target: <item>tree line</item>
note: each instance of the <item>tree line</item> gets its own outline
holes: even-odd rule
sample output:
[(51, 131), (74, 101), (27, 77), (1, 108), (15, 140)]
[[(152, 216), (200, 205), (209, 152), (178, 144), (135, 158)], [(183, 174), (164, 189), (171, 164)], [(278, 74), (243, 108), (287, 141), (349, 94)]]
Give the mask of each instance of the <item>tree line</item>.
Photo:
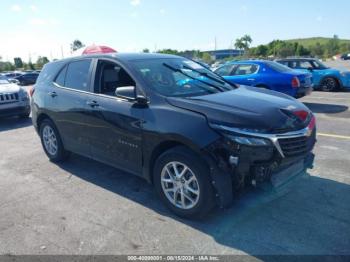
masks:
[(45, 56), (39, 56), (35, 63), (34, 64), (31, 60), (27, 63), (23, 62), (21, 58), (19, 57), (15, 57), (13, 63), (9, 61), (2, 61), (2, 57), (0, 55), (0, 72), (6, 71), (23, 70), (41, 70), (44, 65), (49, 62), (50, 62), (48, 58)]
[[(245, 35), (240, 38), (236, 39), (233, 44), (236, 49), (242, 50), (244, 54), (243, 58), (262, 58), (277, 57), (284, 58), (290, 56), (311, 56), (326, 59), (338, 54), (350, 53), (350, 42), (346, 42), (340, 41), (339, 37), (335, 35), (330, 40), (309, 44), (307, 47), (295, 41), (274, 40), (266, 45), (259, 45), (255, 47), (251, 47), (252, 39), (250, 35)], [(17, 69), (26, 70), (40, 70), (50, 60), (45, 56), (39, 56), (36, 62), (29, 61), (28, 63), (23, 62), (21, 58), (19, 57), (14, 58), (14, 62), (2, 61), (2, 57), (0, 55), (0, 71), (12, 71)], [(214, 62), (212, 56), (207, 52), (203, 52), (199, 50), (191, 50), (179, 51), (175, 49), (162, 49), (156, 51), (159, 53), (171, 54), (201, 60), (207, 63), (211, 63)], [(85, 46), (79, 39), (74, 40), (70, 46), (72, 52)], [(150, 50), (147, 48), (142, 51), (149, 54)], [(233, 59), (231, 56), (225, 60)]]
[(270, 56), (275, 57), (279, 57), (284, 58), (290, 56), (309, 56), (321, 58), (326, 59), (339, 54), (350, 53), (350, 42), (341, 42), (338, 36), (334, 34), (334, 37), (326, 41), (310, 44), (306, 47), (301, 44), (297, 42), (289, 41), (275, 40), (271, 42), (266, 45), (261, 45), (246, 50), (248, 56), (265, 58)]

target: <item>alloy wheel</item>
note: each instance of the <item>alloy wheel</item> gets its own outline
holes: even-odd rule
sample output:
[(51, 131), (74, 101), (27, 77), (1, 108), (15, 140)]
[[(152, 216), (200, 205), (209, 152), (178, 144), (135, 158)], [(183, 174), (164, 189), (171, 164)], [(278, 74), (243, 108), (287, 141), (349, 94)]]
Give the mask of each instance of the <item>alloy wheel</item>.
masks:
[(323, 81), (322, 86), (322, 90), (327, 91), (332, 91), (336, 89), (337, 85), (336, 80), (332, 78), (327, 78)]
[(161, 174), (161, 183), (162, 189), (165, 195), (170, 202), (175, 206), (182, 209), (191, 209), (198, 203), (200, 195), (200, 191), (199, 184), (197, 178), (190, 168), (186, 165), (180, 162), (173, 161), (166, 164), (163, 168)]
[(42, 131), (43, 141), (45, 148), (48, 153), (53, 156), (57, 154), (58, 146), (57, 138), (53, 129), (53, 128), (47, 125), (46, 125)]

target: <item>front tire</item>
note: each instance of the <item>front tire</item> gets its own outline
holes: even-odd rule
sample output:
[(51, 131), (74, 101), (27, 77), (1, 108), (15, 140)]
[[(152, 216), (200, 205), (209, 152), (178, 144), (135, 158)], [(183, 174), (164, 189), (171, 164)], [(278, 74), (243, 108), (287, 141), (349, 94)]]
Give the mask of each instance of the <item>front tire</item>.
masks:
[(340, 87), (338, 82), (335, 78), (331, 77), (326, 77), (328, 78), (323, 79), (320, 86), (320, 89), (325, 92), (333, 92), (339, 90)]
[(183, 146), (179, 146), (169, 150), (164, 153), (157, 159), (154, 170), (154, 180), (155, 188), (158, 194), (167, 207), (177, 215), (181, 217), (190, 218), (200, 218), (208, 214), (214, 205), (214, 191), (212, 186), (208, 167), (195, 153)]
[(69, 155), (69, 153), (64, 149), (62, 141), (58, 131), (54, 124), (51, 120), (47, 119), (46, 119), (41, 123), (40, 128), (40, 132), (39, 132), (43, 148), (50, 161), (55, 162), (60, 162), (66, 160)]

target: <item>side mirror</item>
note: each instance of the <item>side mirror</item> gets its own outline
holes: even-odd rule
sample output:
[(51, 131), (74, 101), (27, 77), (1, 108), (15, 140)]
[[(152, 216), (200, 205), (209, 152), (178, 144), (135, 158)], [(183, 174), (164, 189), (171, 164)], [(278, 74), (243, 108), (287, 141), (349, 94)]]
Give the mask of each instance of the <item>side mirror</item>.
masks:
[(311, 72), (313, 71), (313, 67), (308, 67), (308, 69), (307, 70)]
[(136, 103), (139, 105), (143, 106), (147, 106), (149, 102), (149, 101), (145, 96), (141, 95), (137, 95), (135, 99)]

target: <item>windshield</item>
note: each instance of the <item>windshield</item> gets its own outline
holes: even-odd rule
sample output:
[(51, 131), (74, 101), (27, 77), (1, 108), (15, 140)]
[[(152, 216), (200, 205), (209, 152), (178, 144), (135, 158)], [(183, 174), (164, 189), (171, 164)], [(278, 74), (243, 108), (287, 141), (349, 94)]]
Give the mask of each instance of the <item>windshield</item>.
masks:
[(234, 88), (227, 83), (219, 76), (195, 62), (184, 58), (167, 58), (163, 59), (152, 59), (131, 61), (136, 70), (153, 90), (165, 96), (182, 96), (187, 97), (204, 95), (232, 90)]
[(272, 69), (278, 72), (282, 73), (286, 72), (290, 72), (294, 70), (286, 66), (276, 62), (272, 61), (266, 61), (265, 63)]
[(312, 62), (314, 66), (315, 69), (327, 69), (328, 67), (321, 62), (322, 61), (317, 60), (313, 60)]
[(9, 81), (4, 77), (0, 77), (0, 84), (9, 84)]

